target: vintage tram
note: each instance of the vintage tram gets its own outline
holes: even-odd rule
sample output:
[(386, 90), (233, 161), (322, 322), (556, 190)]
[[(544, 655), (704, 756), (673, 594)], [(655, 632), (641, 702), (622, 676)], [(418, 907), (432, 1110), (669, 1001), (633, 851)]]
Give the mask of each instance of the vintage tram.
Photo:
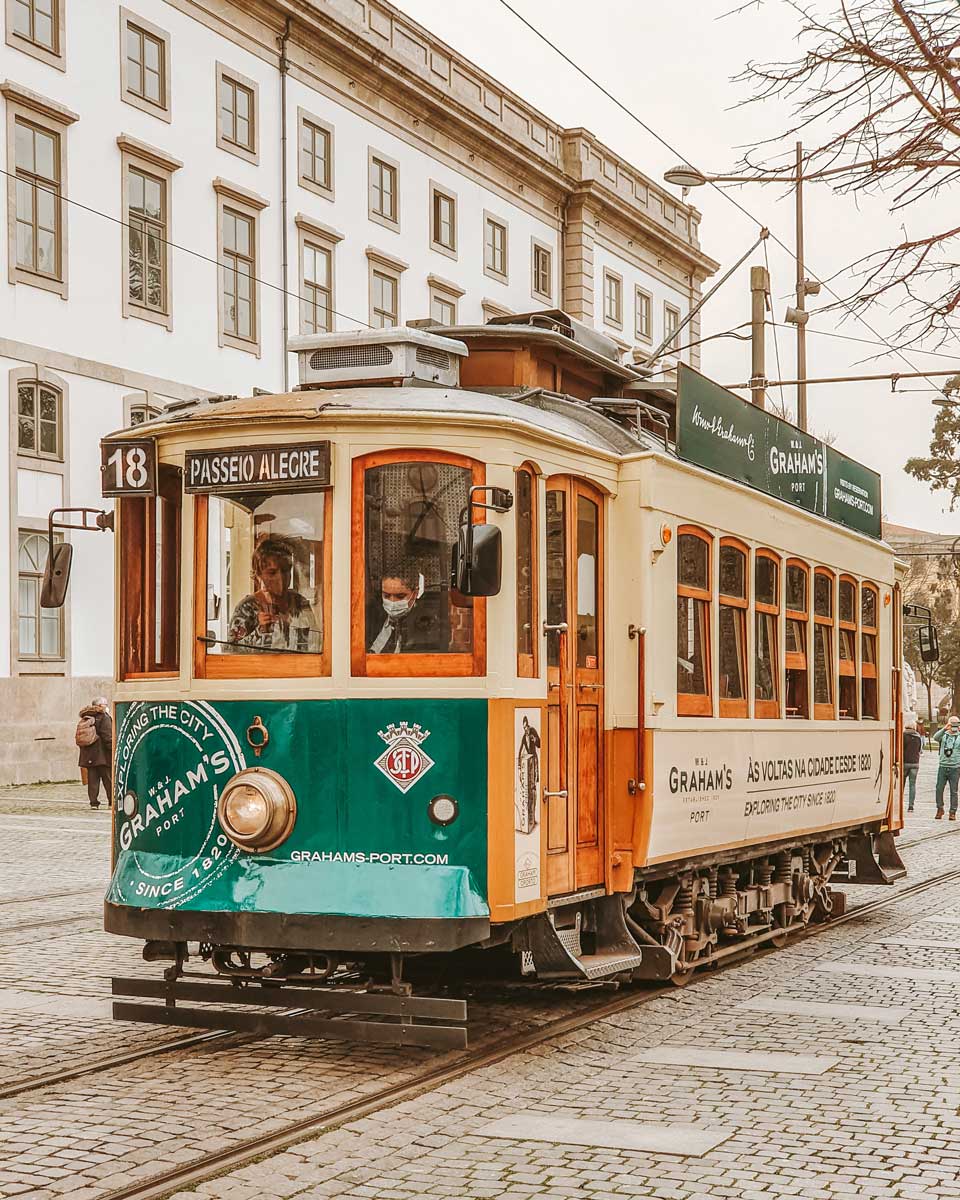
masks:
[[(103, 444), (104, 493), (117, 497), (114, 871), (105, 903), (106, 930), (143, 940), (145, 958), (171, 961), (161, 979), (115, 980), (116, 992), (165, 1004), (117, 1003), (118, 1017), (233, 1028), (298, 1028), (449, 1045), (463, 1006), (411, 990), (429, 966), (455, 955), (468, 969), (532, 980), (684, 979), (697, 967), (827, 918), (843, 903), (830, 881), (889, 881), (903, 872), (892, 837), (902, 823), (899, 778), (900, 583), (894, 554), (879, 538), (879, 480), (864, 468), (682, 366), (677, 391), (645, 384), (607, 339), (556, 311), (452, 329), (404, 328), (296, 339), (302, 382), (291, 394), (209, 398), (172, 406), (149, 424), (111, 434)], [(306, 1009), (298, 1018), (247, 1012), (234, 1002)], [(65, 551), (54, 552), (49, 597), (64, 581)]]

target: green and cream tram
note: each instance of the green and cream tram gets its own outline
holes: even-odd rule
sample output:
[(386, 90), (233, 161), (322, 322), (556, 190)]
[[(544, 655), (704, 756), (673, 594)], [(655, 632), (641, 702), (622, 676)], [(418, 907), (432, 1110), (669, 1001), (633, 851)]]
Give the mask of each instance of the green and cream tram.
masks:
[(146, 958), (171, 961), (162, 979), (116, 981), (116, 991), (167, 1003), (117, 1005), (123, 1017), (244, 1028), (242, 1008), (189, 1008), (195, 998), (401, 1015), (373, 1036), (448, 1041), (456, 1002), (409, 995), (424, 966), (452, 953), (489, 973), (555, 980), (677, 978), (748, 943), (779, 938), (838, 909), (830, 879), (880, 881), (902, 872), (891, 835), (901, 826), (898, 735), (900, 632), (898, 566), (879, 536), (879, 481), (863, 468), (681, 366), (678, 394), (642, 389), (609, 341), (557, 312), (450, 330), (408, 328), (298, 339), (302, 384), (290, 394), (216, 398), (175, 406), (147, 425), (114, 433), (103, 444), (104, 493), (117, 497), (115, 827), (105, 929), (144, 941)]

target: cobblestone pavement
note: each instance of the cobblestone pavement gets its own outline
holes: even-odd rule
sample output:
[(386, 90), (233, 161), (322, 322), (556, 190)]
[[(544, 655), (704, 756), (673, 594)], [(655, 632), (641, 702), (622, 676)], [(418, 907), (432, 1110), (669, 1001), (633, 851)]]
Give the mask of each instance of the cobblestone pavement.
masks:
[[(178, 1194), (178, 1200), (318, 1197), (583, 1197), (655, 1196), (665, 1199), (855, 1196), (928, 1200), (960, 1196), (960, 881), (954, 881), (655, 999), (376, 1114), (299, 1143), (286, 1151)], [(233, 1035), (0, 1100), (0, 1197), (97, 1199), (156, 1173), (410, 1077), (424, 1064), (445, 1061), (422, 1050), (352, 1046), (280, 1037), (258, 1041)], [(108, 872), (108, 819), (90, 809), (77, 785), (48, 785), (38, 790), (0, 788), (0, 1090), (42, 1072), (172, 1040), (171, 1031), (110, 1022), (108, 981), (113, 974), (156, 974), (159, 967), (140, 962), (138, 944), (101, 933), (99, 905)], [(912, 882), (960, 867), (960, 828), (933, 820), (931, 754), (924, 763), (918, 807), (901, 839)], [(472, 1004), (473, 1042), (551, 1019), (586, 1002), (583, 993), (528, 993)], [(656, 1152), (622, 1148), (637, 1122), (669, 1126)], [(702, 1156), (679, 1153), (688, 1126), (720, 1140)], [(607, 1138), (595, 1131), (551, 1133), (559, 1119), (607, 1123)], [(850, 888), (850, 905), (891, 893), (891, 889)], [(757, 1063), (756, 1053), (811, 1057)]]

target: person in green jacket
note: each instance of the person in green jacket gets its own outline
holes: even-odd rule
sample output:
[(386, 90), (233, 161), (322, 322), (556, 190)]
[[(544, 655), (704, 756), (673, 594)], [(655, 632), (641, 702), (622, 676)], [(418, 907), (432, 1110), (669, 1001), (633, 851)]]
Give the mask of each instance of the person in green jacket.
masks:
[(936, 819), (942, 819), (944, 814), (944, 793), (948, 784), (950, 793), (950, 807), (949, 820), (953, 821), (957, 820), (958, 798), (958, 784), (960, 784), (960, 717), (951, 714), (946, 725), (934, 735), (934, 741), (938, 744), (939, 750), (938, 769), (936, 785)]

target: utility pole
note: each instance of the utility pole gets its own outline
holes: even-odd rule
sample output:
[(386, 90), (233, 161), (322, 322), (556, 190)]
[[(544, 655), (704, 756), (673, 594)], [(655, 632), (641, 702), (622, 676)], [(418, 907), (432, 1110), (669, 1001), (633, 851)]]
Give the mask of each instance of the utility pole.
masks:
[(751, 308), (751, 331), (752, 363), (750, 385), (753, 404), (762, 409), (765, 408), (766, 392), (765, 357), (765, 321), (767, 296), (769, 291), (769, 275), (766, 267), (754, 266), (750, 272)]
[(796, 142), (796, 180), (795, 189), (796, 211), (796, 265), (797, 353), (796, 372), (798, 381), (797, 390), (797, 421), (801, 430), (807, 431), (806, 351), (805, 328), (807, 317), (805, 309), (806, 284), (804, 266), (803, 193), (803, 152), (802, 143)]

